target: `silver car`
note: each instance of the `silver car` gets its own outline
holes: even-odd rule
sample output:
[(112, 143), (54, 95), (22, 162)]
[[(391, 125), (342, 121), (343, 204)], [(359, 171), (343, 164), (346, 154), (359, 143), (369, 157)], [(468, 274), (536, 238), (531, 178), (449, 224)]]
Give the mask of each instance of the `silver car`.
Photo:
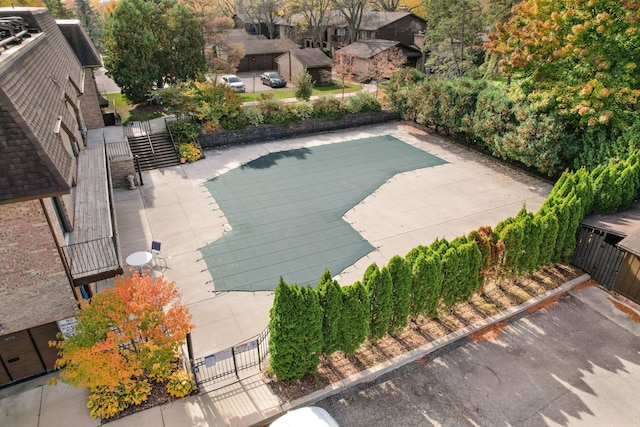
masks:
[(245, 90), (245, 85), (241, 79), (235, 75), (228, 74), (230, 75), (222, 75), (219, 80), (220, 83), (229, 87), (234, 91), (244, 93), (246, 89)]

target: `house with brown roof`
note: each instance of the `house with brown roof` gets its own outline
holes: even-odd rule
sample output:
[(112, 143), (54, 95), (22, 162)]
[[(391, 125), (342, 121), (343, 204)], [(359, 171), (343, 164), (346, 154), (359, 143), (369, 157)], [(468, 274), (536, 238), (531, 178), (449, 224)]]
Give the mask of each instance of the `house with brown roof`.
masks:
[(222, 37), (228, 43), (234, 43), (242, 45), (244, 56), (240, 61), (238, 68), (238, 72), (254, 72), (277, 69), (276, 58), (286, 52), (300, 48), (291, 40), (287, 39), (268, 39), (262, 35), (248, 33), (243, 29), (230, 29), (223, 32)]
[(324, 36), (322, 46), (311, 46), (311, 40), (307, 31), (304, 16), (300, 14), (294, 14), (287, 20), (280, 20), (280, 36), (291, 38), (302, 47), (319, 47), (334, 51), (355, 41), (375, 39), (380, 39), (396, 41), (405, 46), (412, 46), (414, 35), (424, 31), (426, 24), (425, 20), (407, 11), (396, 11), (392, 12), (368, 10), (364, 10), (357, 35), (357, 40), (350, 40), (349, 25), (338, 9), (329, 9), (325, 15), (324, 22), (320, 23)]
[(332, 64), (332, 60), (321, 50), (317, 48), (309, 48), (307, 49), (298, 49), (292, 50), (279, 56), (276, 60), (280, 74), (287, 80), (291, 80), (291, 77), (300, 71), (305, 70), (309, 73), (316, 84), (323, 84), (331, 82)]
[(353, 76), (358, 80), (364, 81), (382, 77), (387, 77), (380, 74), (384, 74), (384, 63), (390, 60), (395, 60), (393, 50), (398, 51), (404, 57), (403, 64), (405, 66), (415, 67), (418, 60), (422, 57), (422, 53), (416, 48), (404, 45), (397, 41), (376, 39), (369, 40), (361, 40), (346, 46), (336, 51), (336, 55), (341, 54), (351, 59), (353, 68)]
[(114, 215), (108, 164), (104, 148), (87, 148), (86, 129), (103, 126), (91, 67), (100, 65), (100, 59), (84, 31), (74, 22), (62, 22), (59, 26), (45, 8), (0, 8), (0, 52), (0, 231), (0, 252), (3, 258), (0, 273), (0, 386), (52, 370), (57, 354), (48, 344), (77, 314), (79, 300), (95, 292), (95, 282), (123, 273), (113, 219)]

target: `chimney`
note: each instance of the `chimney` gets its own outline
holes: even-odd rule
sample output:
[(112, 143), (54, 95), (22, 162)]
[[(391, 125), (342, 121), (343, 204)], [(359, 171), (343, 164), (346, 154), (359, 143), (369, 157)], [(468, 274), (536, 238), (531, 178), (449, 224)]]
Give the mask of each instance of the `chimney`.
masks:
[(406, 5), (402, 5), (399, 7), (399, 11), (402, 12), (407, 12), (409, 11), (407, 6)]

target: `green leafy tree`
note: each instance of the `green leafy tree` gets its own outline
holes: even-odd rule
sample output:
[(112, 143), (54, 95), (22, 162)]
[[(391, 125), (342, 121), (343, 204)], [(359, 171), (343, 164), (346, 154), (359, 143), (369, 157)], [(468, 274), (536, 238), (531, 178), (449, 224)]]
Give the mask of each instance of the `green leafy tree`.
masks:
[(99, 11), (91, 4), (90, 0), (74, 0), (74, 10), (76, 15), (82, 26), (86, 31), (94, 45), (98, 50), (102, 51), (103, 47), (102, 42), (103, 18)]
[(73, 10), (69, 9), (63, 4), (61, 0), (43, 0), (44, 5), (45, 5), (54, 19), (70, 19), (75, 18), (75, 14)]
[(517, 219), (510, 223), (503, 228), (500, 233), (500, 240), (504, 243), (505, 251), (502, 265), (504, 270), (509, 273), (514, 275), (519, 273), (520, 264), (519, 264), (524, 252), (523, 244), (525, 237), (524, 233), (525, 229), (522, 221)]
[(392, 310), (391, 312), (388, 331), (393, 332), (402, 329), (407, 326), (407, 321), (409, 313), (409, 309), (411, 300), (411, 293), (412, 275), (411, 268), (403, 258), (399, 256), (395, 256), (391, 258), (387, 267), (391, 276), (392, 288)]
[(568, 115), (581, 124), (588, 126), (605, 126), (611, 122), (617, 122), (617, 126), (629, 125), (637, 114), (637, 100), (640, 95), (640, 74), (637, 69), (640, 55), (640, 34), (637, 17), (638, 10), (637, 1), (601, 0), (581, 1), (527, 0), (516, 5), (510, 20), (503, 24), (498, 24), (495, 32), (490, 35), (489, 50), (504, 55), (503, 70), (508, 73), (521, 72), (532, 82), (524, 87), (525, 92), (538, 99), (557, 104), (562, 114)]
[(88, 403), (93, 417), (106, 419), (114, 416), (129, 406), (146, 401), (151, 393), (150, 381), (165, 382), (170, 379), (175, 369), (175, 360), (188, 332), (193, 328), (187, 308), (179, 304), (179, 294), (172, 282), (168, 282), (162, 277), (154, 278), (136, 273), (132, 276), (121, 276), (115, 280), (115, 287), (96, 294), (89, 304), (83, 305), (77, 320), (78, 324), (74, 335), (56, 343), (60, 353), (55, 366), (60, 369), (60, 381), (78, 387), (85, 387), (89, 390)]
[(375, 263), (368, 267), (364, 275), (363, 283), (367, 290), (370, 301), (369, 339), (374, 342), (382, 338), (386, 333), (389, 327), (389, 323), (392, 310), (392, 288), (391, 277), (387, 268), (385, 266), (381, 271)]
[(444, 254), (442, 258), (442, 270), (443, 276), (441, 296), (444, 305), (446, 309), (451, 309), (459, 302), (461, 293), (461, 274), (463, 266), (460, 252), (454, 247), (450, 247)]
[(357, 282), (352, 285), (342, 288), (343, 294), (343, 312), (340, 339), (340, 350), (347, 354), (353, 354), (358, 347), (363, 343), (368, 333), (370, 314), (370, 302), (367, 290), (361, 282)]
[(274, 373), (279, 380), (297, 380), (309, 373), (315, 372), (322, 352), (322, 312), (316, 292), (308, 287), (300, 287), (286, 284), (281, 278), (275, 291), (274, 304), (271, 310), (269, 327), (270, 331), (269, 347), (270, 353), (270, 371)]
[(326, 270), (321, 279), (316, 290), (318, 294), (320, 305), (323, 311), (323, 353), (327, 356), (340, 349), (340, 330), (343, 322), (342, 318), (343, 306), (343, 294), (338, 282), (332, 279), (330, 272)]
[(292, 78), (293, 81), (296, 86), (295, 93), (295, 97), (299, 100), (303, 101), (307, 101), (310, 99), (313, 88), (313, 80), (311, 75), (304, 69), (294, 74)]
[(449, 1), (433, 0), (426, 0), (426, 9), (425, 48), (429, 50), (427, 65), (433, 73), (449, 78), (458, 77), (465, 75), (472, 77), (476, 71), (482, 57), (481, 50), (477, 49), (481, 44), (480, 36), (483, 27), (481, 6), (478, 0), (453, 0)]
[(195, 78), (205, 67), (203, 51), (204, 42), (195, 19), (185, 8), (170, 0), (165, 0), (159, 4), (143, 0), (122, 0), (114, 10), (104, 27), (103, 38), (106, 53), (105, 66), (111, 76), (131, 102), (138, 103), (146, 100), (153, 88), (163, 88), (166, 84)]

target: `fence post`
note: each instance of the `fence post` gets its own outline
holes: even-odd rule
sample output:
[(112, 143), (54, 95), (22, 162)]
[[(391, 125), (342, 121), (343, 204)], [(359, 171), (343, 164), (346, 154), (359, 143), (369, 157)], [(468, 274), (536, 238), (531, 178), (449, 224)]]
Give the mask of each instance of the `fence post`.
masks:
[(234, 347), (231, 347), (232, 359), (233, 359), (234, 371), (238, 380), (240, 379), (237, 367), (235, 351)]
[(139, 155), (134, 155), (134, 160), (138, 173), (140, 184), (142, 187), (144, 184), (142, 178), (141, 172), (139, 159)]

